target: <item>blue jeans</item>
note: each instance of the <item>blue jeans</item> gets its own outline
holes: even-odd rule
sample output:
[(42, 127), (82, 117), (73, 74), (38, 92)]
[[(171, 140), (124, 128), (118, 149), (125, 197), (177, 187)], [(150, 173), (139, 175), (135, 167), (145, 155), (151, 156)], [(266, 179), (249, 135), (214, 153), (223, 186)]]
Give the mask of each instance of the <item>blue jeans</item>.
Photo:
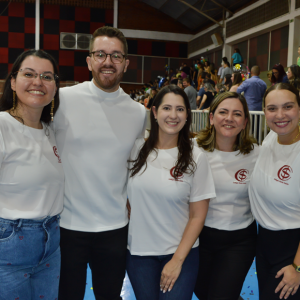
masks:
[(198, 272), (199, 260), (199, 248), (198, 247), (191, 249), (182, 266), (182, 270), (171, 291), (164, 293), (160, 290), (160, 283), (161, 273), (166, 263), (170, 261), (173, 255), (174, 254), (158, 256), (143, 256), (131, 255), (129, 251), (127, 251), (127, 272), (135, 294), (137, 300), (191, 300), (192, 298)]
[(34, 220), (20, 219), (14, 221), (0, 218), (0, 300), (15, 299), (24, 299), (28, 300), (33, 299), (49, 299), (54, 300), (58, 298), (58, 291), (60, 271), (60, 250), (59, 246), (60, 240), (59, 216), (49, 217), (42, 220)]

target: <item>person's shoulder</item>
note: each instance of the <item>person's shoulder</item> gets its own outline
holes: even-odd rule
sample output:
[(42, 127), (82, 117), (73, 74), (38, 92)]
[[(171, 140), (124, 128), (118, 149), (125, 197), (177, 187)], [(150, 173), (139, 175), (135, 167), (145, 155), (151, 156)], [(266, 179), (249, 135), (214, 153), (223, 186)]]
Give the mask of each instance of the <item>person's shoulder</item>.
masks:
[(60, 96), (68, 95), (73, 94), (77, 94), (82, 92), (89, 88), (90, 81), (86, 81), (69, 87), (64, 87), (59, 89)]

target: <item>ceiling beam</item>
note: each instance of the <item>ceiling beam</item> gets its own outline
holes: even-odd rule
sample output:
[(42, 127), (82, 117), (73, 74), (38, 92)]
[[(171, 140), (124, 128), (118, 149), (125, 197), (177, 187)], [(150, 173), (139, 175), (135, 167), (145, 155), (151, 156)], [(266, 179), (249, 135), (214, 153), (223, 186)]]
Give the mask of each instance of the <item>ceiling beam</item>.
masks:
[(177, 0), (179, 1), (191, 8), (198, 12), (199, 13), (203, 15), (220, 26), (221, 27), (223, 28), (224, 26), (220, 23), (214, 19), (209, 16), (198, 9), (194, 7), (188, 3), (182, 0)]
[(231, 14), (233, 15), (233, 12), (231, 11), (227, 8), (221, 4), (214, 0), (209, 0), (212, 2), (221, 7)]
[(200, 10), (202, 11), (206, 2), (206, 0), (204, 0), (203, 4), (202, 5)]

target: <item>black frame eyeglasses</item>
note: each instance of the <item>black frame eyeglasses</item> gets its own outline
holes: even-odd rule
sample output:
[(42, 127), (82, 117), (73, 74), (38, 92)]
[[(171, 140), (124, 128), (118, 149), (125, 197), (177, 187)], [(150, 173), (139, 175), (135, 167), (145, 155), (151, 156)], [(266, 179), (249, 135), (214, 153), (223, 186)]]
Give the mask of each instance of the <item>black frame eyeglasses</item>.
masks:
[(125, 55), (119, 52), (116, 52), (109, 54), (102, 51), (94, 51), (89, 53), (90, 56), (93, 55), (95, 61), (102, 63), (106, 61), (108, 55), (109, 57), (110, 55), (110, 59), (112, 63), (117, 64), (121, 64), (124, 60), (126, 57)]

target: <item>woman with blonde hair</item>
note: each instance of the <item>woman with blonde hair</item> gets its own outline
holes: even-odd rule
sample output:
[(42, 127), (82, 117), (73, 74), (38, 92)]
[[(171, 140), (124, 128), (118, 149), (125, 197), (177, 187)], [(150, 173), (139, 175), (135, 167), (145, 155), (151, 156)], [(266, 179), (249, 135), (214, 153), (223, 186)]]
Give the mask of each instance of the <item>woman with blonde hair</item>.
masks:
[(199, 300), (227, 300), (238, 299), (247, 273), (253, 261), (255, 254), (257, 232), (255, 222), (251, 212), (248, 194), (248, 185), (258, 154), (258, 147), (254, 145), (256, 141), (250, 135), (250, 116), (245, 98), (241, 95), (233, 92), (224, 92), (215, 98), (211, 104), (207, 116), (207, 127), (199, 133), (195, 141), (197, 145), (205, 151), (212, 170), (216, 191), (216, 197), (211, 199), (204, 227), (199, 237), (200, 242), (199, 251), (199, 267), (197, 283), (194, 291)]

